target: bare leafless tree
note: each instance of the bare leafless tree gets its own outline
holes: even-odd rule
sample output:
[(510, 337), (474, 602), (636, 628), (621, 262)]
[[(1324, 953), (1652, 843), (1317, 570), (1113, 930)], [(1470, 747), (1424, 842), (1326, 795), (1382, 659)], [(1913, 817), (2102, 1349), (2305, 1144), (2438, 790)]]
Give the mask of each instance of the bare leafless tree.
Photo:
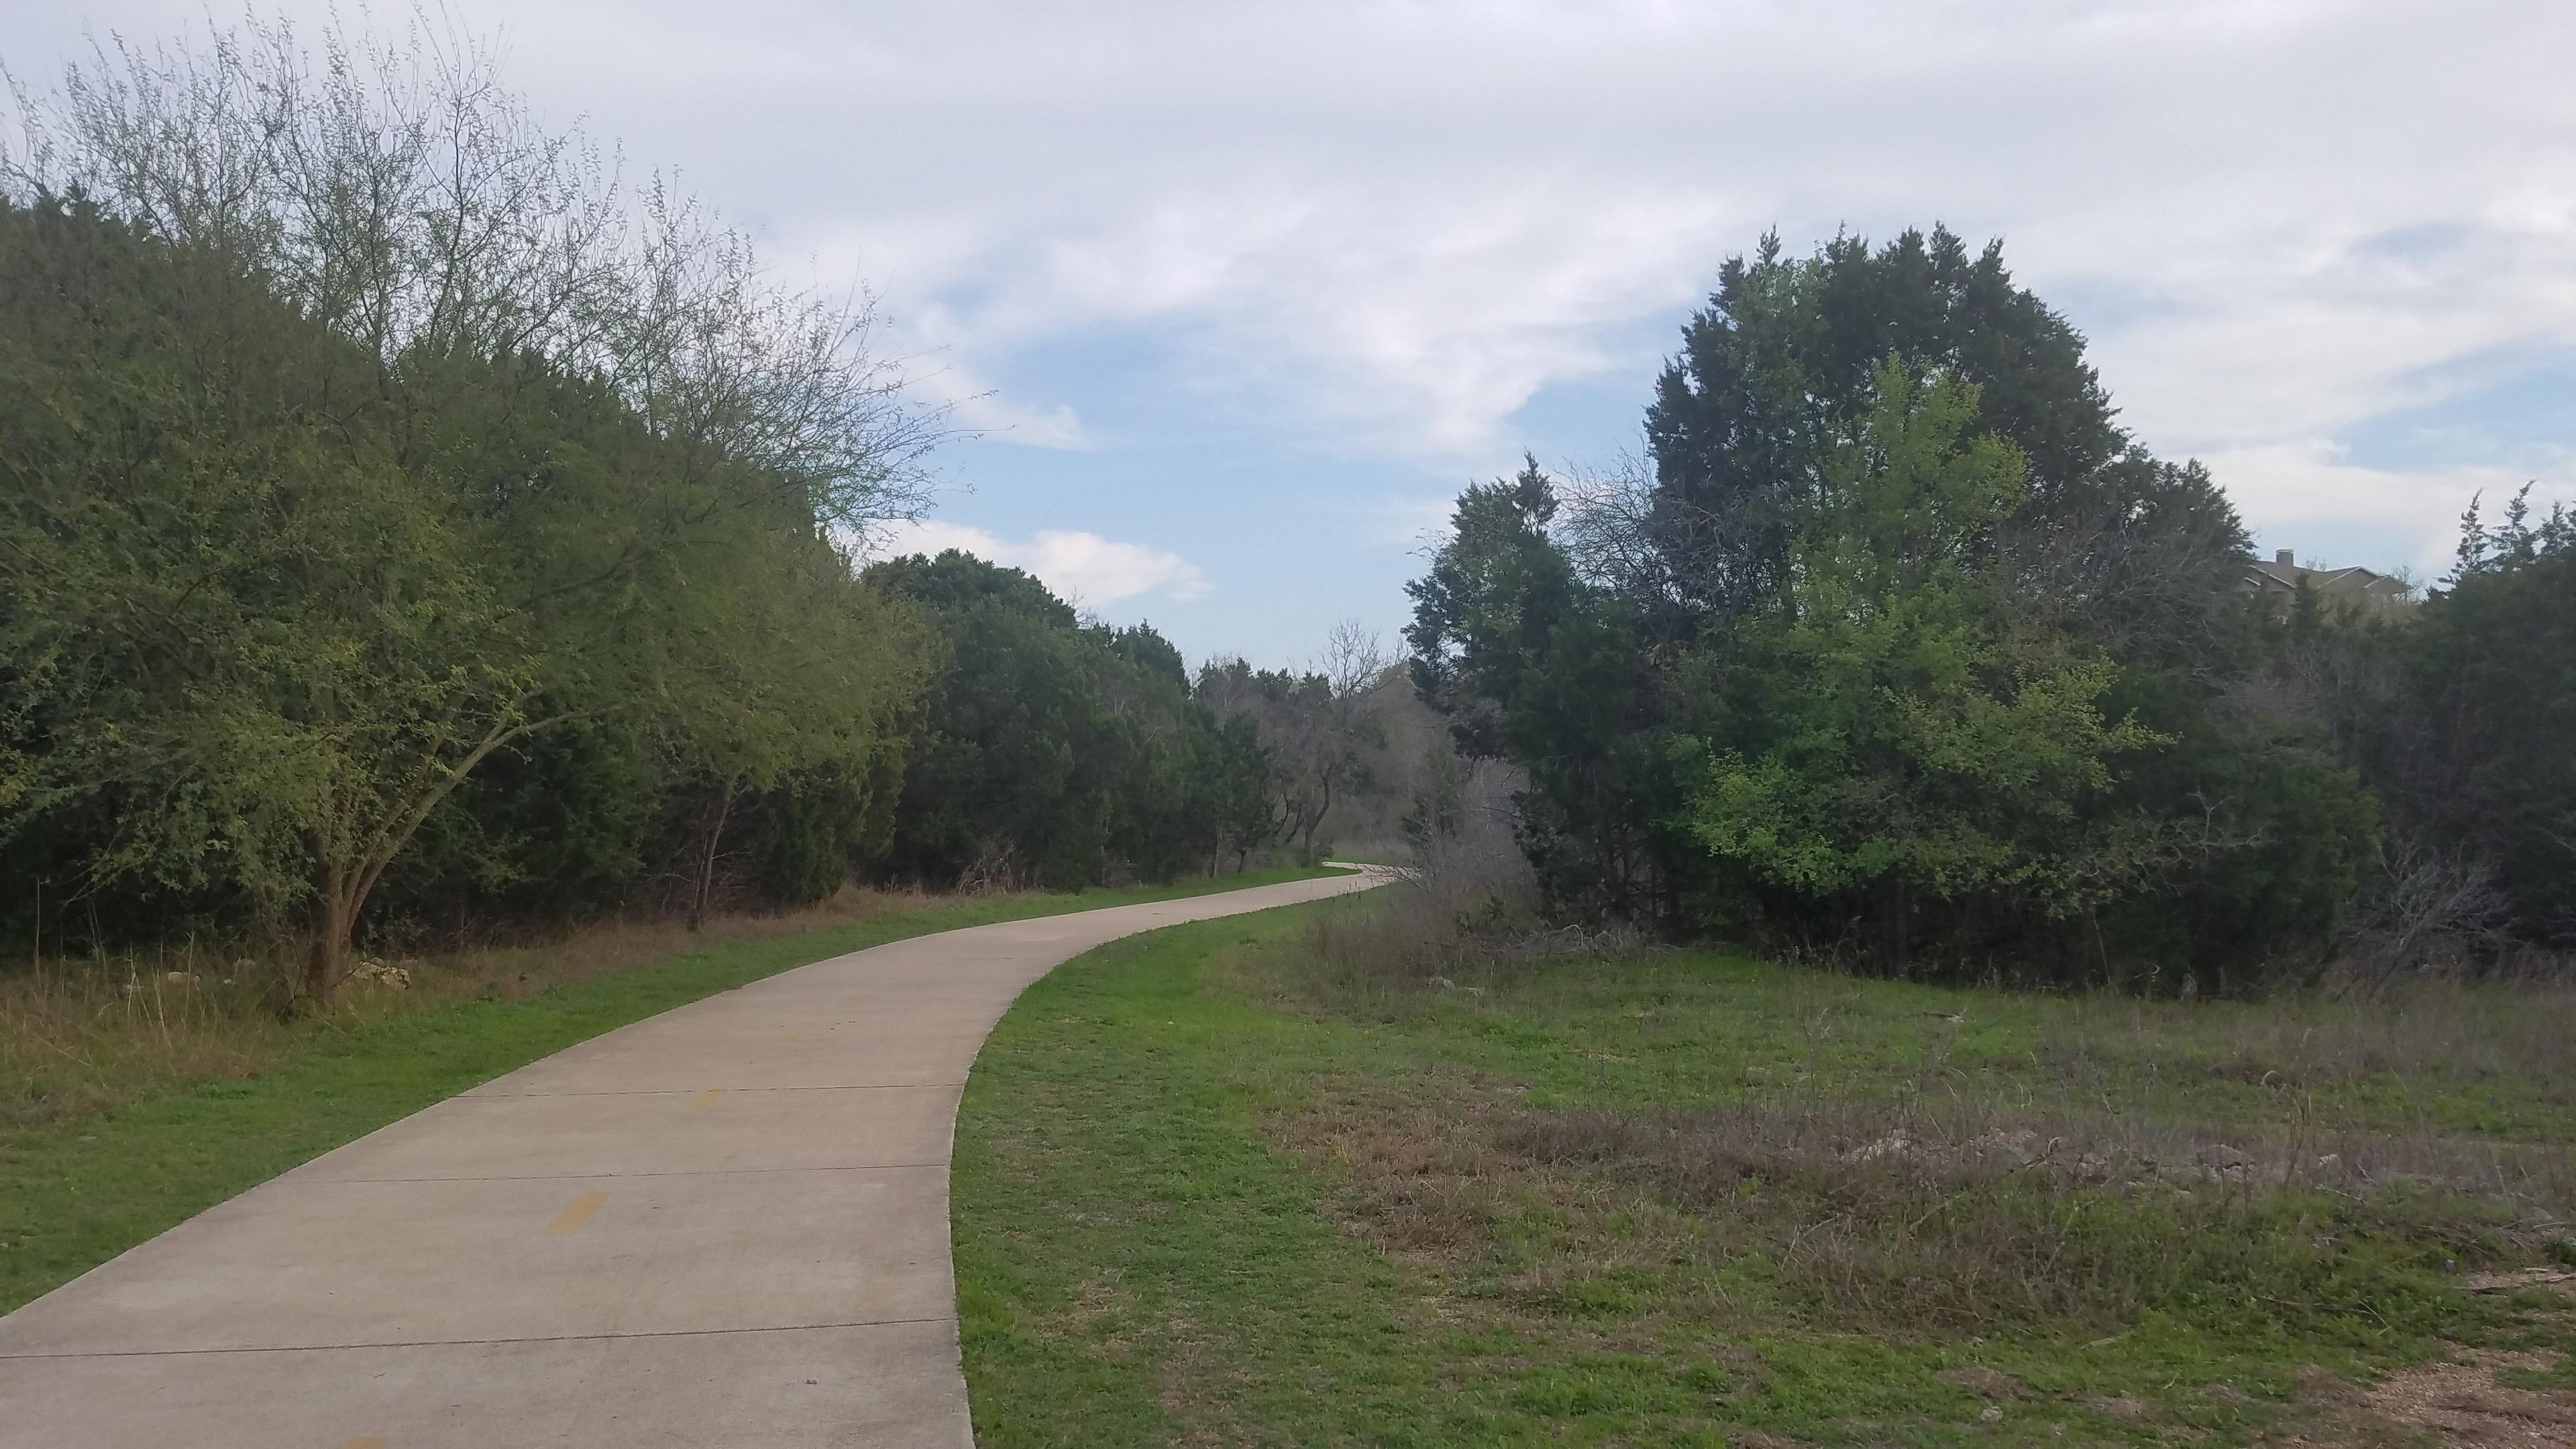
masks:
[(1273, 762), (1270, 789), (1271, 826), (1275, 839), (1296, 845), (1305, 858), (1315, 857), (1317, 833), (1338, 797), (1367, 783), (1365, 761), (1381, 740), (1383, 688), (1399, 668), (1376, 635), (1352, 620), (1334, 626), (1319, 657), (1304, 671), (1257, 670), (1241, 659), (1213, 662), (1201, 673), (1197, 695), (1222, 719), (1250, 715)]

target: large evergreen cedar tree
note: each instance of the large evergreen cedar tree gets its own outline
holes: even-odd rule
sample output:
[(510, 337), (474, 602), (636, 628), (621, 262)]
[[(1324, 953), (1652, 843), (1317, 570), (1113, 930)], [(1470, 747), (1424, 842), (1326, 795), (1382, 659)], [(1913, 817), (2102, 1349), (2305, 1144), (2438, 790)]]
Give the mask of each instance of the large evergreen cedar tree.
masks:
[(2022, 501), (2028, 470), (2025, 454), (1996, 435), (1967, 439), (1977, 389), (1946, 377), (1919, 381), (1895, 361), (1881, 364), (1860, 430), (1822, 455), (1814, 494), (1788, 527), (1786, 567), (1738, 628), (1731, 657), (1709, 663), (1740, 668), (1730, 739), (1689, 782), (1688, 830), (1704, 848), (1766, 882), (1821, 899), (1881, 888), (1899, 962), (1906, 948), (1907, 898), (2011, 894), (2054, 918), (2134, 889), (2155, 846), (2153, 820), (2094, 812), (2121, 758), (2172, 743), (2128, 718), (2106, 722), (2099, 706), (2114, 674), (2108, 659), (2067, 637), (2014, 626), (2008, 566), (1983, 545)]
[(1457, 744), (1469, 756), (1518, 761), (1529, 779), (1519, 799), (1521, 839), (1560, 908), (1625, 916), (1668, 914), (1669, 873), (1656, 868), (1669, 854), (1682, 792), (1670, 768), (1662, 680), (1648, 664), (1649, 645), (1629, 602), (1583, 578), (1547, 532), (1560, 507), (1552, 481), (1531, 461), (1515, 479), (1470, 487), (1459, 500), (1451, 539), (1437, 552), (1426, 575), (1408, 586), (1417, 608), (1407, 634), (1416, 688), (1436, 707), (1450, 711)]
[(1773, 239), (1725, 266), (1710, 304), (1690, 321), (1646, 415), (1651, 471), (1590, 486), (1569, 501), (1539, 468), (1461, 496), (1453, 534), (1412, 589), (1417, 683), (1470, 752), (1511, 758), (1526, 772), (1521, 835), (1558, 910), (1867, 954), (1893, 964), (2000, 970), (2059, 979), (2156, 972), (2218, 986), (2319, 962), (2374, 846), (2372, 803), (2314, 724), (2242, 707), (2239, 687), (2263, 659), (2262, 627), (2237, 588), (2248, 540), (2232, 508), (2202, 468), (2157, 461), (2124, 434), (2072, 328), (2011, 279), (1995, 246), (1975, 255), (1939, 229), (1874, 248), (1848, 237), (1794, 260)]

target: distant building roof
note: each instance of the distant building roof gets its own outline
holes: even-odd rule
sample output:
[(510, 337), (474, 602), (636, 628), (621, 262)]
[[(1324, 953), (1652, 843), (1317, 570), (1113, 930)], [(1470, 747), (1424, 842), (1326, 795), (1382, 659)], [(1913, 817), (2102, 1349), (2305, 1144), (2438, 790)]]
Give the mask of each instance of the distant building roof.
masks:
[(2248, 558), (2244, 582), (2249, 588), (2285, 601), (2295, 597), (2301, 588), (2312, 588), (2329, 601), (2355, 606), (2374, 612), (2385, 612), (2403, 608), (2414, 603), (2411, 587), (2402, 579), (2357, 566), (2328, 569), (2307, 568), (2296, 564), (2294, 550), (2280, 549), (2270, 561)]

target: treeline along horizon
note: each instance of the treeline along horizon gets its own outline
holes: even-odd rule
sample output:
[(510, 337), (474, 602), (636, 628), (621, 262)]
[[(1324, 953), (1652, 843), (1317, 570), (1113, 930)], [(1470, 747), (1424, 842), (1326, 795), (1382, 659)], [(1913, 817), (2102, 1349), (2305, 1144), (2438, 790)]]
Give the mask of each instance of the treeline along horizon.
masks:
[[(539, 127), (470, 45), (430, 55), (326, 36), (317, 62), (283, 24), (250, 23), (196, 48), (104, 52), (34, 104), (0, 178), (0, 934), (60, 952), (202, 939), (303, 944), (291, 990), (327, 999), (358, 941), (385, 948), (649, 907), (806, 903), (856, 878), (1059, 887), (1239, 866), (1275, 847), (1312, 859), (1383, 745), (1384, 660), (1347, 630), (1312, 673), (1185, 662), (1153, 629), (1087, 625), (1032, 577), (956, 553), (863, 563), (863, 540), (922, 505), (946, 420), (869, 350), (871, 314), (770, 286), (747, 243), (660, 180), (628, 190), (584, 138)], [(1538, 467), (1468, 492), (1414, 596), (1412, 680), (1464, 755), (1507, 762), (1544, 912), (1921, 971), (2234, 991), (2303, 977), (2335, 959), (2378, 972), (2561, 959), (2576, 924), (2576, 523), (2515, 501), (2468, 520), (2455, 573), (2403, 624), (2341, 618), (2314, 597), (2281, 615), (2247, 596), (2245, 527), (2205, 469), (2157, 459), (2123, 430), (2074, 330), (1982, 252), (1939, 230), (1731, 260), (1656, 386), (1639, 470), (1566, 484)]]
[(1176, 652), (1149, 629), (1086, 629), (1033, 579), (954, 554), (857, 568), (856, 540), (919, 507), (945, 421), (869, 351), (870, 313), (773, 288), (745, 242), (660, 180), (629, 193), (583, 137), (538, 127), (479, 52), (378, 49), (332, 31), (317, 61), (285, 25), (252, 22), (196, 47), (104, 52), (33, 106), (0, 182), (0, 880), (0, 927), (35, 953), (179, 940), (306, 942), (291, 990), (327, 999), (358, 940), (385, 946), (652, 903), (702, 913), (720, 899), (810, 902), (864, 871), (910, 879), (1066, 886), (1242, 860), (1271, 838), (1269, 756), (1247, 718), (1228, 727), (1194, 698)]
[(2305, 589), (2287, 611), (2248, 591), (2249, 536), (2205, 468), (2159, 460), (2123, 429), (2073, 327), (2010, 278), (1998, 243), (1975, 253), (1938, 227), (1875, 246), (1847, 235), (1799, 258), (1770, 237), (1728, 264), (1656, 385), (1637, 468), (1569, 487), (1536, 465), (1460, 497), (1451, 536), (1413, 589), (1416, 680), (1468, 754), (1509, 760), (1527, 774), (1517, 824), (1552, 910), (1910, 972), (2235, 991), (2310, 979), (2330, 963), (2373, 979), (2424, 967), (2565, 969), (2576, 914), (2576, 517), (2531, 511), (2527, 491), (2466, 517), (2456, 567), (2423, 604), (2399, 617), (2360, 617)]

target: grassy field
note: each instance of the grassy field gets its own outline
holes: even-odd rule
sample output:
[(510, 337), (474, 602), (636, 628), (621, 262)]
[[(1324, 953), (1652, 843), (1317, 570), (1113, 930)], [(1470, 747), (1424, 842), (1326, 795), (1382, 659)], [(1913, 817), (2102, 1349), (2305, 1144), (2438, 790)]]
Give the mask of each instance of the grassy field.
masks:
[(601, 1032), (801, 964), (925, 932), (1305, 878), (1322, 872), (1277, 869), (1167, 887), (945, 898), (851, 892), (830, 906), (797, 916), (713, 922), (698, 938), (655, 922), (602, 927), (551, 945), (480, 951), (417, 963), (410, 991), (352, 988), (330, 1015), (283, 1024), (260, 1009), (256, 982), (86, 970), (0, 977), (0, 1311), (6, 1311), (208, 1207), (304, 1161), (466, 1088)]
[(2575, 1442), (2576, 1265), (2576, 1003), (2564, 992), (2435, 988), (2396, 1002), (2187, 1003), (2009, 994), (1868, 981), (1693, 952), (1423, 954), (1384, 926), (1385, 903), (1366, 899), (1175, 929), (1103, 948), (1033, 987), (988, 1042), (964, 1099), (954, 1187), (961, 1312), (978, 1443), (1849, 1445), (2070, 1444), (2558, 1445)]

